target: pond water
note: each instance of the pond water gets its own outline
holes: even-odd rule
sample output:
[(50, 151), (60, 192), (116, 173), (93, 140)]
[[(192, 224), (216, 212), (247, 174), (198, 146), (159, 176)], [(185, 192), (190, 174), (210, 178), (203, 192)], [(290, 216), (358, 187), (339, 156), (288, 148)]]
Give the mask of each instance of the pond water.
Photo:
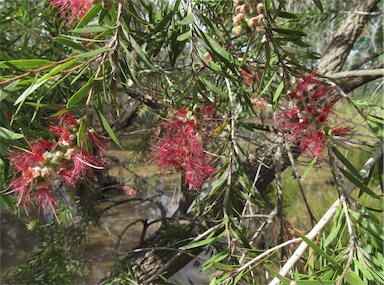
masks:
[[(160, 209), (154, 202), (136, 202), (123, 203), (104, 212), (100, 219), (100, 227), (93, 227), (89, 229), (84, 257), (90, 265), (90, 272), (88, 284), (97, 284), (112, 267), (115, 261), (116, 243), (121, 239), (117, 253), (123, 257), (125, 251), (138, 245), (142, 231), (142, 223), (137, 223), (131, 226), (126, 230), (126, 226), (140, 219), (147, 219), (148, 222), (162, 218)], [(41, 242), (41, 238), (29, 233), (26, 228), (25, 223), (38, 216), (37, 212), (33, 212), (28, 216), (22, 214), (19, 218), (4, 211), (1, 214), (1, 231), (0, 262), (1, 276), (14, 269), (19, 265), (25, 263), (30, 256), (37, 248)], [(168, 218), (174, 213), (178, 205), (178, 185), (180, 180), (177, 175), (163, 176), (156, 179), (156, 184), (152, 187), (151, 191), (147, 191), (148, 183), (152, 183), (151, 178), (157, 173), (157, 168), (154, 164), (139, 163), (134, 169), (135, 180), (142, 181), (141, 185), (137, 184), (137, 197), (144, 198), (156, 197), (152, 200), (162, 203)], [(207, 274), (200, 274), (195, 267), (195, 260), (170, 279), (174, 284), (189, 284), (189, 279), (195, 284), (207, 284), (209, 279)], [(124, 180), (132, 176), (133, 171), (117, 165), (110, 168), (109, 174), (119, 180)], [(128, 163), (132, 152), (125, 150), (111, 150), (106, 155), (121, 159)], [(115, 191), (108, 196), (108, 200), (117, 201), (127, 200), (129, 198), (121, 191)], [(155, 223), (147, 230), (147, 235), (153, 234), (161, 224)], [(102, 202), (97, 206), (99, 211), (112, 204), (109, 202)], [(132, 142), (125, 140), (125, 145), (129, 146)]]

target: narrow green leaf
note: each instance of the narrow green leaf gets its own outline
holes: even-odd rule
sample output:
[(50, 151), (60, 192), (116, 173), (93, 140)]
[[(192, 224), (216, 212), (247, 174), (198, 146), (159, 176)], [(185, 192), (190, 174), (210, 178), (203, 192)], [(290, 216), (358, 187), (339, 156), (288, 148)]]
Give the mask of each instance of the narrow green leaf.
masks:
[(155, 67), (149, 59), (146, 54), (140, 46), (131, 35), (129, 35), (129, 39), (132, 46), (137, 53), (140, 58), (147, 64), (147, 66), (153, 69), (157, 69)]
[(358, 106), (362, 108), (378, 108), (382, 110), (384, 110), (384, 106), (379, 105), (372, 103), (374, 102), (364, 100), (354, 99), (353, 100), (351, 99), (352, 102)]
[(341, 265), (336, 261), (335, 262), (334, 258), (329, 255), (322, 249), (316, 244), (301, 233), (299, 231), (295, 230), (295, 233), (306, 243), (314, 250), (337, 268), (342, 269)]
[(384, 140), (384, 124), (368, 119), (366, 121), (368, 125), (371, 130), (380, 140)]
[(153, 32), (154, 35), (160, 31), (164, 30), (165, 26), (169, 23), (174, 15), (174, 10), (171, 10), (160, 22), (155, 28)]
[(94, 4), (90, 10), (82, 18), (77, 25), (76, 28), (77, 29), (81, 28), (88, 24), (92, 19), (96, 17), (96, 16), (102, 8), (102, 3), (97, 3), (99, 4)]
[(94, 80), (92, 79), (90, 79), (87, 83), (87, 84), (80, 88), (68, 101), (66, 107), (67, 109), (71, 109), (77, 107), (86, 99), (88, 94), (90, 90), (93, 85)]
[(0, 138), (6, 139), (9, 140), (17, 140), (23, 138), (23, 135), (19, 133), (16, 133), (3, 127), (0, 127)]
[(330, 232), (327, 237), (323, 243), (323, 247), (326, 248), (327, 248), (330, 243), (337, 237), (341, 229), (346, 225), (345, 223), (345, 219), (344, 212), (341, 207), (339, 207), (336, 214), (334, 219), (338, 219), (337, 220), (332, 227)]
[(9, 61), (14, 59), (0, 50), (0, 60)]
[(347, 284), (360, 285), (365, 285), (365, 284), (356, 273), (350, 270), (349, 270), (346, 274), (345, 278), (347, 282)]
[(82, 45), (78, 43), (73, 41), (67, 37), (56, 37), (55, 36), (54, 41), (60, 43), (64, 45), (72, 48), (76, 50), (88, 51), (89, 50)]
[(267, 84), (266, 84), (264, 88), (260, 94), (257, 96), (261, 96), (266, 92), (273, 81), (277, 73), (278, 72), (274, 72)]
[(265, 266), (268, 270), (268, 271), (272, 272), (272, 276), (273, 275), (279, 279), (282, 283), (284, 285), (289, 285), (291, 284), (291, 280), (286, 277), (283, 276), (276, 271), (273, 267), (266, 264)]
[(300, 180), (303, 181), (304, 181), (308, 174), (309, 174), (313, 167), (317, 162), (317, 157), (315, 157), (311, 162), (307, 168), (306, 169)]
[(123, 149), (123, 147), (119, 141), (116, 135), (110, 126), (108, 122), (100, 110), (97, 110), (100, 117), (103, 128), (107, 131), (108, 134), (115, 143), (117, 145), (122, 149)]
[(288, 54), (293, 54), (291, 55), (297, 56), (306, 57), (310, 59), (319, 59), (320, 57), (319, 55), (311, 52), (309, 52), (305, 50), (292, 47), (286, 46), (280, 46), (281, 49)]
[(37, 83), (39, 83), (48, 79), (52, 76), (57, 74), (70, 67), (79, 59), (75, 58), (73, 59), (68, 61), (58, 66), (57, 66), (45, 75), (39, 79), (38, 78)]
[(232, 55), (231, 55), (222, 47), (212, 38), (207, 34), (203, 34), (205, 35), (203, 36), (206, 40), (206, 42), (211, 48), (214, 53), (220, 57), (226, 60), (230, 63), (235, 63), (235, 61)]
[(73, 65), (77, 60), (77, 58), (75, 58), (62, 64), (56, 67), (46, 74), (31, 85), (20, 95), (14, 104), (15, 105), (17, 105), (25, 101), (25, 100), (29, 95), (35, 91), (41, 86), (45, 84), (52, 76), (57, 74), (61, 72), (65, 69)]
[(343, 163), (351, 173), (361, 180), (363, 179), (359, 173), (356, 169), (344, 155), (340, 152), (338, 150), (336, 147), (332, 146), (332, 150), (333, 152), (339, 160), (339, 161)]
[(272, 30), (280, 34), (291, 36), (300, 37), (307, 36), (307, 34), (301, 31), (297, 30), (288, 29), (278, 28), (272, 28)]
[(85, 58), (92, 57), (96, 55), (106, 53), (112, 50), (112, 48), (102, 48), (100, 49), (94, 50), (84, 53), (78, 55), (79, 58)]
[(182, 34), (177, 37), (177, 41), (180, 41), (181, 42), (186, 40), (190, 38), (191, 33), (192, 32), (188, 31)]
[(354, 175), (350, 173), (342, 168), (339, 168), (345, 177), (357, 187), (359, 188), (364, 192), (374, 198), (379, 198), (379, 196), (374, 193), (364, 182), (364, 181), (360, 179)]
[(10, 93), (12, 91), (13, 91), (20, 81), (21, 80), (17, 80), (13, 82), (6, 86), (5, 88), (1, 89), (0, 90), (0, 102), (6, 98)]
[(280, 17), (288, 19), (295, 19), (297, 18), (297, 14), (296, 16), (295, 14), (280, 10), (276, 12), (277, 16)]
[(212, 232), (212, 233), (205, 238), (205, 239), (195, 242), (188, 244), (187, 245), (182, 247), (184, 249), (188, 249), (205, 246), (206, 245), (211, 244), (218, 240), (222, 238), (223, 234), (222, 232), (219, 236), (215, 236), (215, 232)]
[(217, 262), (213, 262), (213, 264), (212, 262), (213, 266), (220, 270), (226, 271), (230, 271), (234, 269), (233, 266)]
[(313, 1), (317, 7), (321, 12), (324, 12), (323, 7), (321, 1), (322, 0), (313, 0)]
[(368, 280), (374, 280), (374, 277), (373, 276), (369, 271), (359, 260), (355, 259), (354, 258), (354, 262), (358, 268), (362, 273)]
[(274, 104), (275, 102), (275, 108), (277, 105), (277, 103), (280, 96), (284, 88), (284, 80), (282, 80), (278, 86), (274, 94), (273, 99)]
[(185, 18), (181, 20), (176, 22), (176, 25), (181, 26), (188, 25), (194, 22), (194, 17), (192, 13), (189, 13)]
[(367, 217), (362, 215), (358, 212), (351, 210), (351, 216), (357, 221), (372, 235), (383, 241), (384, 241), (384, 228), (379, 224), (373, 221)]
[(83, 139), (86, 127), (86, 125), (83, 119), (82, 121), (81, 119), (77, 134), (77, 144), (80, 145), (81, 145), (81, 143)]
[(45, 84), (48, 80), (48, 78), (42, 81), (33, 83), (31, 86), (30, 86), (20, 95), (16, 101), (15, 100), (14, 106), (19, 104), (25, 101), (26, 98), (35, 91), (41, 86)]
[(76, 28), (70, 32), (75, 33), (84, 34), (93, 33), (99, 33), (101, 32), (113, 30), (113, 28), (109, 28), (98, 26), (88, 26), (90, 27), (80, 28)]
[(209, 81), (203, 78), (200, 78), (207, 87), (213, 92), (221, 96), (225, 97), (228, 95), (225, 93), (220, 89), (213, 84)]
[(297, 285), (328, 285), (334, 285), (335, 283), (335, 281), (329, 280), (299, 280), (295, 281)]
[(24, 60), (16, 60), (4, 61), (0, 62), (0, 68), (11, 68), (30, 69), (38, 68), (51, 65), (54, 63), (51, 61), (39, 59), (26, 59)]

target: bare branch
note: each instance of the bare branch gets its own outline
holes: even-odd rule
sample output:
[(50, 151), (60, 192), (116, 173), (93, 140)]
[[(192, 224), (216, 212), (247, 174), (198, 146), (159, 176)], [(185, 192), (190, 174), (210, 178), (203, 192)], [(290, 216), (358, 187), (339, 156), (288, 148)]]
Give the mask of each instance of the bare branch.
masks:
[(364, 58), (360, 61), (352, 65), (349, 69), (350, 70), (355, 70), (363, 65), (368, 62), (375, 59), (380, 56), (384, 53), (384, 50), (382, 50), (379, 52), (374, 53), (369, 56)]
[(356, 77), (362, 77), (369, 76), (373, 77), (380, 76), (384, 76), (384, 69), (368, 69), (366, 70), (353, 70), (340, 72), (328, 75), (328, 77), (335, 78), (335, 79), (339, 78)]

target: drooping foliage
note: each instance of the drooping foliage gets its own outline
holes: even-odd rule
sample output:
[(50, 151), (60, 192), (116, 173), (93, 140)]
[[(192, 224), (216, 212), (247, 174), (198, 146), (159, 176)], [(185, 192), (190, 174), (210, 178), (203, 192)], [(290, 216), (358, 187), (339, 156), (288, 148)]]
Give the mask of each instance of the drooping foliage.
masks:
[[(322, 33), (316, 24), (319, 19), (329, 19), (335, 30), (353, 12), (339, 13), (322, 1), (295, 5), (290, 1), (203, 1), (181, 0), (172, 1), (116, 0), (93, 1), (67, 0), (33, 1), (24, 0), (17, 3), (9, 1), (0, 3), (0, 86), (1, 208), (10, 210), (36, 205), (45, 213), (55, 213), (55, 219), (49, 221), (54, 232), (71, 231), (71, 222), (61, 220), (71, 208), (86, 226), (96, 222), (93, 194), (100, 197), (108, 167), (104, 151), (107, 139), (123, 149), (119, 136), (124, 128), (144, 131), (141, 153), (148, 161), (157, 163), (161, 174), (177, 173), (182, 177), (179, 189), (181, 209), (172, 220), (190, 219), (199, 224), (198, 231), (178, 232), (182, 224), (168, 228), (164, 220), (158, 235), (176, 253), (195, 249), (197, 253), (205, 249), (211, 256), (201, 267), (212, 271), (210, 284), (293, 284), (379, 284), (383, 282), (383, 230), (382, 223), (383, 159), (383, 121), (379, 95), (380, 82), (367, 83), (378, 77), (376, 73), (340, 77), (339, 70), (325, 74), (315, 67), (326, 57), (314, 52), (317, 47), (306, 42), (307, 33), (311, 41)], [(376, 25), (382, 13), (382, 4), (372, 0), (356, 8), (368, 10), (360, 14), (367, 21), (355, 47), (349, 47), (351, 67), (380, 71), (381, 44), (364, 60), (357, 56), (370, 36), (375, 44), (383, 29)], [(319, 168), (330, 172), (331, 182), (323, 183), (336, 198), (333, 205), (314, 215), (306, 199), (315, 199), (320, 190), (313, 190), (306, 177)], [(307, 228), (298, 230), (289, 221), (284, 202), (290, 191), (296, 191), (310, 221)], [(120, 275), (109, 277), (110, 284), (133, 282), (139, 274), (133, 264), (120, 265)], [(162, 267), (144, 282), (169, 278)], [(368, 86), (359, 94), (345, 94), (363, 83)], [(47, 282), (32, 275), (28, 274), (31, 282)], [(353, 156), (364, 157), (366, 161), (357, 161)], [(295, 181), (294, 186), (288, 184), (291, 175)], [(32, 261), (40, 260), (37, 252)], [(91, 220), (85, 216), (95, 214)], [(54, 282), (64, 282), (58, 277)]]

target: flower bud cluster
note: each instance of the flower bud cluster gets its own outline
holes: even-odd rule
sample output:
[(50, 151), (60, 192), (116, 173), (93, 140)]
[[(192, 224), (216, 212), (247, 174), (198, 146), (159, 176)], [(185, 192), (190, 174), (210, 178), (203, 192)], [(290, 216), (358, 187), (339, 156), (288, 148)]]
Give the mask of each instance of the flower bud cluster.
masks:
[(262, 41), (264, 42), (266, 41), (265, 30), (265, 16), (264, 5), (253, 0), (247, 0), (243, 1), (239, 0), (234, 0), (235, 14), (236, 14), (233, 18), (233, 25), (234, 27), (232, 31), (236, 36), (240, 36), (243, 34), (244, 30), (248, 36), (255, 32), (259, 33), (260, 36), (262, 36)]
[(331, 128), (339, 118), (334, 111), (335, 104), (340, 101), (341, 97), (334, 92), (334, 87), (326, 86), (317, 79), (317, 75), (314, 72), (310, 74), (302, 74), (301, 78), (297, 79), (295, 89), (285, 96), (290, 102), (290, 106), (278, 114), (276, 118), (276, 124), (277, 128), (285, 132), (286, 139), (299, 144), (300, 151), (307, 153), (311, 158), (316, 157), (323, 160), (323, 151), (327, 141), (327, 135), (344, 135), (349, 134), (351, 129), (347, 126), (339, 128)]
[[(78, 146), (77, 141), (79, 122), (70, 113), (66, 113), (59, 118), (59, 125), (51, 125), (49, 129), (53, 139), (49, 141), (42, 139), (32, 143), (28, 143), (30, 149), (10, 150), (10, 158), (15, 170), (13, 179), (11, 180), (9, 188), (11, 192), (18, 195), (18, 203), (22, 203), (27, 206), (32, 202), (36, 202), (45, 213), (50, 209), (54, 211), (58, 203), (54, 197), (55, 192), (58, 190), (53, 186), (58, 184), (53, 182), (59, 180), (65, 183), (69, 187), (75, 187), (78, 181), (86, 179), (86, 175), (94, 175), (94, 169), (103, 169), (106, 163), (104, 160), (91, 154), (84, 149), (82, 145), (84, 141)], [(95, 146), (99, 151), (103, 151), (103, 145), (99, 138), (90, 130), (84, 134), (83, 140), (89, 139), (89, 142)]]

